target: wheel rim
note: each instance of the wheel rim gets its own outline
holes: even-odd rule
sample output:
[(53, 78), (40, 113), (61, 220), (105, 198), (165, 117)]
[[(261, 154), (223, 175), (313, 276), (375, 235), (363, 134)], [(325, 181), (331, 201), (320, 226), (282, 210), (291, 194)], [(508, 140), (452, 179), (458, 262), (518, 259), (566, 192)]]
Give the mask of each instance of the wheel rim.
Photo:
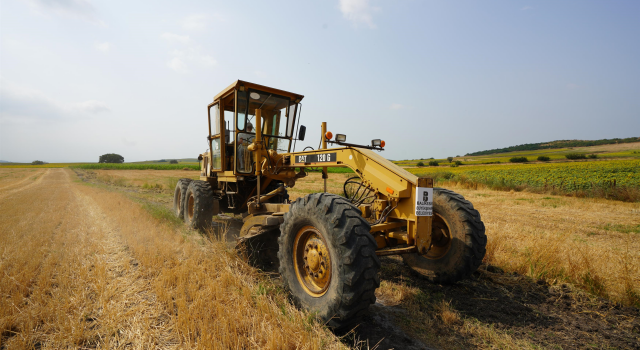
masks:
[(193, 219), (194, 213), (194, 198), (191, 194), (188, 198), (188, 216), (190, 220)]
[(429, 259), (437, 259), (441, 258), (446, 255), (449, 250), (451, 246), (451, 233), (450, 226), (446, 220), (442, 216), (435, 212), (432, 221), (432, 245), (428, 253), (423, 256)]
[(294, 266), (297, 278), (306, 293), (314, 297), (319, 297), (325, 294), (331, 281), (331, 257), (326, 243), (321, 233), (314, 226), (305, 226), (297, 232), (294, 242), (293, 250)]

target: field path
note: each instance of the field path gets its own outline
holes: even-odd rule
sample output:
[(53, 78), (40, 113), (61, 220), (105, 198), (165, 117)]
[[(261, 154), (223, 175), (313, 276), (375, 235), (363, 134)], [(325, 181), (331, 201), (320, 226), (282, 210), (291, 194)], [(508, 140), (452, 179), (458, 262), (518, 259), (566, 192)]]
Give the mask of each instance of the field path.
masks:
[(0, 339), (0, 348), (40, 346), (47, 348), (75, 347), (136, 348), (173, 348), (180, 345), (172, 318), (163, 311), (152, 291), (150, 279), (141, 272), (137, 262), (122, 241), (114, 218), (109, 218), (87, 191), (92, 189), (72, 183), (69, 169), (49, 169), (34, 182), (22, 181), (26, 185), (0, 194), (0, 290), (4, 296), (0, 302), (0, 325), (5, 331)]

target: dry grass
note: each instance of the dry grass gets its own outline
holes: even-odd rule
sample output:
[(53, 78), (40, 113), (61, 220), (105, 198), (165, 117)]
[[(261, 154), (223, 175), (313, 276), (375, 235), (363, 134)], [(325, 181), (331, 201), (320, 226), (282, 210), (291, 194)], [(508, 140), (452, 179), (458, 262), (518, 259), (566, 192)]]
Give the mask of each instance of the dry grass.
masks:
[(199, 171), (173, 170), (85, 170), (84, 173), (97, 178), (101, 182), (118, 186), (132, 186), (146, 188), (160, 189), (173, 191), (177, 183), (178, 179), (183, 178), (199, 179)]
[(21, 185), (26, 183), (31, 180), (31, 182), (35, 180), (47, 170), (45, 169), (35, 169), (13, 168), (0, 168), (0, 191), (9, 191), (12, 187)]
[(443, 300), (438, 304), (436, 306), (436, 313), (444, 325), (451, 326), (455, 325), (461, 322), (461, 319), (459, 314), (456, 310), (451, 307), (451, 303)]
[[(306, 177), (296, 181), (296, 185), (292, 188), (288, 190), (288, 192), (292, 201), (311, 193), (324, 192), (324, 181), (321, 176), (321, 173), (307, 173)], [(349, 178), (355, 176), (355, 174), (343, 173), (330, 173), (327, 182), (327, 192), (342, 195), (343, 193), (343, 183)]]
[(2, 335), (0, 347), (13, 348), (71, 348), (88, 347), (111, 348), (271, 348), (339, 348), (344, 347), (335, 336), (314, 321), (313, 317), (298, 310), (289, 303), (286, 294), (266, 278), (237, 258), (222, 242), (186, 231), (182, 232), (156, 219), (140, 206), (120, 194), (71, 183), (71, 171), (52, 169), (39, 184), (7, 195), (0, 200), (0, 258), (0, 324)]
[(629, 304), (639, 305), (640, 267), (640, 236), (636, 230), (640, 229), (640, 203), (627, 203), (597, 199), (572, 198), (525, 193), (503, 192), (461, 189), (455, 189), (469, 199), (480, 212), (487, 228), (488, 242), (485, 262), (537, 279), (543, 279), (551, 283), (570, 282), (592, 294)]

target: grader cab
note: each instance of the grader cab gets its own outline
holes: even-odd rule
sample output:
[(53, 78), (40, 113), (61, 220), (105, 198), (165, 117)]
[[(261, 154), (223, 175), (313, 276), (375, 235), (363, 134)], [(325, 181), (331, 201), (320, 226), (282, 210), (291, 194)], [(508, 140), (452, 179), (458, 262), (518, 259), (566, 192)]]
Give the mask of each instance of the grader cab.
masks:
[[(453, 283), (468, 276), (478, 268), (485, 254), (486, 239), (484, 225), (477, 210), (460, 195), (448, 190), (433, 187), (433, 179), (417, 177), (387, 160), (377, 153), (384, 150), (385, 142), (378, 139), (367, 145), (347, 144), (345, 135), (328, 132), (325, 122), (321, 124), (321, 148), (295, 152), (295, 142), (304, 140), (306, 127), (297, 125), (301, 109), (301, 95), (238, 80), (217, 95), (208, 107), (209, 132), (207, 138), (209, 149), (200, 156), (200, 180), (180, 179), (174, 197), (174, 211), (191, 227), (201, 229), (211, 227), (212, 217), (221, 212), (242, 213), (244, 222), (238, 238), (240, 245), (251, 250), (255, 256), (270, 255), (277, 263), (285, 285), (300, 306), (313, 311), (330, 326), (337, 328), (348, 327), (357, 321), (375, 299), (375, 290), (379, 285), (380, 256), (400, 255), (411, 268), (429, 280), (441, 283)], [(311, 168), (321, 170), (324, 186), (313, 193), (291, 202), (287, 193)], [(326, 183), (330, 167), (348, 167), (355, 173), (345, 182), (343, 196), (327, 193)]]

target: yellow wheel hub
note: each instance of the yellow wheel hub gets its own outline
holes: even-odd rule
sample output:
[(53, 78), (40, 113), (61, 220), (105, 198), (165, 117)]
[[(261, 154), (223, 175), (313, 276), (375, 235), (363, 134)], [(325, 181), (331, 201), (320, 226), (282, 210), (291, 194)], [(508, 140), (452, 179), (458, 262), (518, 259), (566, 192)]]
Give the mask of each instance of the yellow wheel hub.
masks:
[(319, 297), (325, 294), (328, 288), (331, 278), (331, 258), (325, 241), (321, 233), (314, 226), (305, 226), (299, 230), (295, 237), (293, 250), (295, 271), (298, 279), (304, 290), (310, 295), (314, 297)]

